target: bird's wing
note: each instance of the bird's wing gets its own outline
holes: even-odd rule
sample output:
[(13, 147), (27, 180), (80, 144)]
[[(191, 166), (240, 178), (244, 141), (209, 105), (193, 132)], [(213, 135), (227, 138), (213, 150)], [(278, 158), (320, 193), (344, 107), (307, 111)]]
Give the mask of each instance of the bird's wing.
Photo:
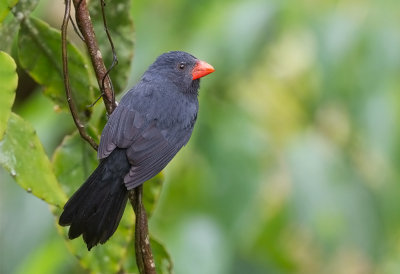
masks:
[(184, 144), (180, 143), (175, 144), (168, 141), (165, 137), (162, 130), (158, 129), (155, 122), (153, 122), (146, 128), (127, 150), (127, 156), (132, 166), (128, 174), (125, 176), (124, 181), (128, 189), (131, 189), (150, 179), (159, 173), (172, 159)]
[(102, 132), (100, 143), (98, 150), (98, 159), (102, 159), (107, 157), (116, 147), (123, 148), (128, 148), (140, 134), (142, 132), (146, 122), (142, 116), (136, 111), (132, 109), (126, 107), (122, 105), (119, 105), (110, 116), (108, 121)]
[[(130, 108), (119, 105), (111, 115), (108, 122), (103, 130), (98, 151), (98, 158), (102, 159), (106, 157), (117, 147), (122, 148), (126, 148), (127, 157), (131, 165), (131, 169), (124, 179), (125, 184), (129, 190), (150, 179), (159, 173), (172, 159), (188, 140), (191, 134), (192, 128), (180, 129), (172, 127), (168, 129), (158, 129), (156, 120), (148, 121), (138, 112)], [(173, 132), (178, 132), (182, 138), (167, 138)]]

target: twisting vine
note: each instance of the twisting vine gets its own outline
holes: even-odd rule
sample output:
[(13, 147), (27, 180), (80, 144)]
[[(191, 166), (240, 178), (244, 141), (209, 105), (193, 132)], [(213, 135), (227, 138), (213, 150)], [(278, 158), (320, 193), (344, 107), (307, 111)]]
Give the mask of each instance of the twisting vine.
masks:
[(64, 84), (68, 105), (72, 115), (75, 124), (82, 138), (88, 142), (96, 151), (98, 147), (96, 142), (89, 136), (85, 130), (83, 123), (80, 121), (77, 109), (72, 99), (69, 78), (68, 66), (67, 43), (66, 44), (67, 36), (66, 38), (67, 33), (67, 29), (70, 16), (71, 0), (65, 0), (65, 11), (62, 25), (61, 29), (62, 51), (63, 73)]

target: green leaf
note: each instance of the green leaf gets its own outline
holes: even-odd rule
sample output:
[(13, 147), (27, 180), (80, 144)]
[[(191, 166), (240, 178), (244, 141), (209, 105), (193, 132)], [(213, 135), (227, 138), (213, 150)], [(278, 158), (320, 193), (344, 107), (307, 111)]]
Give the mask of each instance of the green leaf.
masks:
[[(156, 268), (156, 273), (161, 274), (168, 274), (173, 273), (173, 266), (171, 258), (169, 254), (165, 248), (163, 244), (162, 244), (152, 236), (150, 236), (150, 242)], [(139, 273), (136, 263), (135, 257), (134, 238), (129, 245), (128, 249), (127, 258), (124, 264), (124, 269), (126, 273)]]
[(0, 1), (0, 24), (3, 21), (14, 5), (15, 6), (17, 4), (18, 0), (4, 0)]
[(65, 137), (62, 143), (55, 151), (53, 157), (53, 168), (56, 176), (67, 196), (71, 196), (89, 176), (93, 170), (97, 167), (98, 163), (96, 153), (96, 151), (83, 140), (77, 132), (73, 134)]
[(11, 52), (11, 50), (14, 39), (18, 32), (18, 29), (20, 25), (20, 21), (18, 20), (14, 17), (10, 16), (8, 20), (3, 21), (5, 22), (0, 23), (0, 38), (1, 36), (0, 43), (0, 50), (8, 52)]
[(100, 103), (95, 104), (92, 109), (92, 114), (90, 118), (89, 123), (90, 128), (95, 129), (97, 132), (97, 138), (94, 139), (98, 142), (99, 142), (100, 134), (105, 125), (107, 121), (107, 115), (105, 115), (105, 111), (104, 104), (101, 103), (103, 102), (98, 102)]
[[(30, 75), (34, 80), (40, 84), (45, 86), (44, 93), (48, 96), (58, 105), (62, 108), (67, 109), (68, 107), (64, 89), (62, 68), (61, 55), (61, 35), (59, 31), (51, 27), (46, 23), (38, 19), (33, 18), (27, 19), (22, 23), (18, 41), (18, 52), (21, 65)], [(93, 89), (94, 85), (92, 83), (93, 76), (90, 75), (89, 65), (87, 61), (75, 46), (68, 42), (68, 54), (69, 72), (71, 87), (73, 101), (77, 107), (80, 118), (85, 122), (90, 116), (91, 110), (88, 106), (94, 101)]]
[(38, 4), (39, 0), (20, 1), (18, 0), (7, 0), (4, 2), (0, 2), (0, 6), (5, 4), (5, 3), (9, 2), (6, 13), (8, 12), (14, 4), (15, 5), (12, 9), (13, 16), (6, 17), (4, 21), (0, 20), (0, 50), (7, 51), (5, 52), (10, 52), (15, 37), (18, 33), (18, 31), (20, 24), (24, 19), (28, 17)]
[(169, 254), (166, 249), (165, 246), (151, 236), (150, 239), (151, 246), (153, 253), (156, 266), (156, 272), (164, 274), (173, 272), (172, 270), (173, 266), (172, 261)]
[[(130, 72), (130, 68), (133, 57), (134, 41), (134, 27), (131, 12), (131, 0), (116, 0), (108, 3), (104, 8), (108, 27), (116, 52), (118, 59), (118, 65), (115, 66), (110, 73), (116, 94), (122, 92), (126, 87), (128, 77)], [(101, 1), (90, 1), (89, 5), (92, 20), (99, 45), (104, 59), (105, 65), (109, 68), (112, 63), (112, 51), (104, 28), (101, 7)]]
[[(16, 2), (18, 2), (13, 10), (14, 17), (19, 21), (21, 21), (28, 17), (33, 11), (37, 6), (39, 2), (39, 0), (25, 0), (21, 1), (17, 0)], [(13, 0), (6, 0), (9, 1), (15, 1)]]
[(156, 204), (159, 198), (164, 180), (163, 172), (160, 172), (160, 173), (150, 180), (144, 183), (143, 188), (143, 194), (142, 198), (144, 206), (145, 207), (148, 218), (150, 218), (156, 206)]
[[(65, 239), (68, 247), (73, 254), (77, 257), (83, 267), (95, 273), (115, 273), (119, 271), (124, 258), (127, 252), (127, 247), (133, 236), (134, 216), (132, 209), (128, 206), (115, 234), (103, 245), (98, 245), (88, 252), (86, 246), (81, 238), (72, 241), (68, 239), (67, 234), (68, 228), (57, 227)], [(53, 165), (55, 173), (63, 188), (68, 193), (68, 197), (72, 195), (86, 179), (98, 164), (96, 156), (96, 152), (81, 139), (78, 133), (74, 134), (65, 138), (62, 143), (56, 150), (53, 157)], [(58, 210), (53, 212), (57, 217), (62, 213)]]
[(31, 125), (15, 114), (13, 112), (9, 118), (6, 131), (3, 139), (0, 143), (0, 163), (11, 175), (22, 188), (49, 203), (60, 208), (66, 202), (66, 197), (55, 177), (49, 159), (45, 153), (41, 143)]
[(16, 65), (12, 57), (10, 57), (7, 53), (0, 51), (0, 113), (0, 140), (1, 140), (5, 131), (7, 126), (7, 122), (10, 116), (11, 112), (11, 108), (13, 104), (15, 96), (15, 91), (17, 87), (18, 81), (18, 76), (16, 72)]

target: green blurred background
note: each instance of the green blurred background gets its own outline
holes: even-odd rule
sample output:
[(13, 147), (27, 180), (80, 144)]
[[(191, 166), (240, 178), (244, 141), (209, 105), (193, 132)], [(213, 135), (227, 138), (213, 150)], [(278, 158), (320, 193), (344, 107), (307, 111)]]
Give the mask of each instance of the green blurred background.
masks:
[[(157, 0), (153, 1), (134, 1), (132, 9), (136, 32), (135, 56), (128, 88), (133, 85), (156, 56), (168, 50), (185, 50), (213, 65), (217, 71), (202, 80), (198, 121), (191, 140), (165, 170), (167, 180), (155, 213), (150, 222), (150, 231), (165, 244), (173, 259), (176, 273), (400, 273), (400, 125), (399, 120), (400, 92), (400, 3), (396, 0), (299, 1), (279, 0), (225, 0), (219, 1)], [(80, 273), (84, 272), (66, 248), (62, 238), (57, 235), (53, 217), (45, 203), (22, 190), (4, 170), (0, 171), (0, 273)], [(55, 113), (51, 102), (26, 78), (19, 86), (15, 111), (33, 124), (49, 156), (74, 126), (68, 113)], [(35, 14), (56, 27), (60, 27), (63, 1), (42, 1)]]

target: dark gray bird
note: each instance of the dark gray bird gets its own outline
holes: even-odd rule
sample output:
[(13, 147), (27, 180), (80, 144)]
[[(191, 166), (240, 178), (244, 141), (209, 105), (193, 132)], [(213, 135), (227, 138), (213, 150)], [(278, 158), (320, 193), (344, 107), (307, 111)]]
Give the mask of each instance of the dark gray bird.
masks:
[(124, 95), (116, 109), (111, 115), (102, 133), (98, 151), (99, 165), (82, 186), (78, 189), (64, 206), (64, 210), (59, 220), (59, 224), (63, 226), (70, 226), (68, 237), (73, 240), (82, 234), (89, 250), (99, 243), (103, 244), (111, 237), (117, 228), (124, 211), (127, 200), (127, 191), (136, 187), (158, 174), (172, 159), (176, 154), (189, 140), (197, 117), (198, 109), (198, 92), (200, 78), (214, 71), (212, 66), (185, 52), (173, 51), (161, 55), (148, 69), (137, 84)]

